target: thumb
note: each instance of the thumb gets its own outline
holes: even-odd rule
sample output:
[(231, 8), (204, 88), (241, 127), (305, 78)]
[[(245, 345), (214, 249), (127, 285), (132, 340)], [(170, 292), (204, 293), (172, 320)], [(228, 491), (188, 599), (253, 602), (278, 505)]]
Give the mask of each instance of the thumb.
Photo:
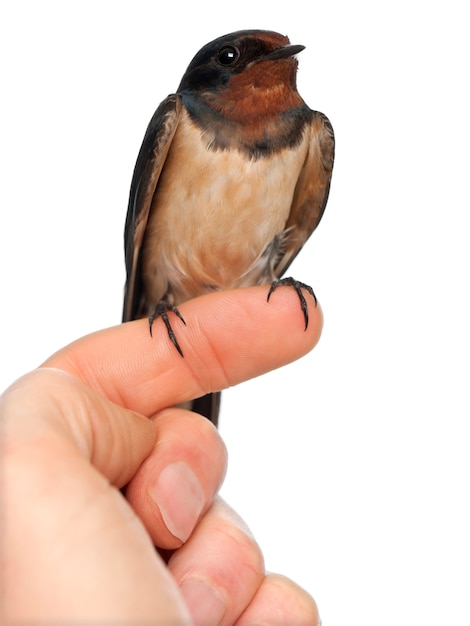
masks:
[(127, 483), (154, 446), (155, 436), (152, 422), (132, 412), (118, 407), (63, 371), (41, 367), (18, 380), (0, 398), (0, 441), (2, 461), (2, 543), (5, 547), (5, 580), (12, 580), (2, 595), (7, 614), (15, 619), (45, 623), (69, 622), (71, 615), (81, 623), (107, 622), (137, 623), (155, 620), (155, 616), (165, 616), (165, 623), (184, 623), (186, 612), (174, 583), (143, 525), (117, 489)]
[(67, 459), (68, 465), (74, 457), (88, 460), (111, 484), (120, 487), (127, 483), (153, 448), (156, 437), (154, 423), (137, 413), (120, 407), (94, 391), (84, 383), (66, 372), (52, 368), (39, 368), (17, 380), (2, 396), (0, 402), (3, 416), (14, 415), (15, 419), (3, 419), (3, 441), (6, 446), (10, 441), (17, 451), (20, 445), (37, 459), (41, 457), (51, 472), (54, 466), (60, 472), (60, 459)]

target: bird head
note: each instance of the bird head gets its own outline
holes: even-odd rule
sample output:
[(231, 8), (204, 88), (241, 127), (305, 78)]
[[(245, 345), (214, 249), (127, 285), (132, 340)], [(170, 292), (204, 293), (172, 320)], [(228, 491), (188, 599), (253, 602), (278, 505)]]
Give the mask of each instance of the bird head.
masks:
[(212, 149), (225, 149), (234, 148), (245, 152), (252, 158), (269, 155), (281, 145), (285, 145), (287, 137), (295, 143), (301, 135), (301, 130), (310, 118), (310, 111), (297, 91), (296, 82), (297, 61), (295, 55), (305, 48), (300, 45), (291, 45), (287, 37), (271, 31), (253, 30), (244, 30), (220, 37), (204, 46), (195, 56), (187, 68), (178, 90), (184, 105), (191, 118), (199, 127), (208, 146)]
[(204, 46), (194, 57), (188, 67), (178, 88), (178, 92), (188, 91), (193, 93), (216, 92), (229, 88), (235, 93), (248, 86), (254, 88), (268, 88), (283, 84), (296, 91), (296, 79), (297, 61), (294, 56), (305, 48), (301, 45), (291, 45), (287, 37), (272, 31), (254, 30), (243, 30), (219, 37)]

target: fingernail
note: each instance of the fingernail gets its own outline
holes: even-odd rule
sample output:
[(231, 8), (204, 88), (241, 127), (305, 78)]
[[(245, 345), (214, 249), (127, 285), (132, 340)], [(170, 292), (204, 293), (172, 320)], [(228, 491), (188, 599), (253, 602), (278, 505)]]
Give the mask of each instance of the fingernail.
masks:
[(216, 588), (205, 581), (200, 579), (190, 578), (184, 582), (181, 587), (181, 591), (192, 618), (196, 626), (217, 626), (221, 621), (226, 609), (226, 603), (223, 594)]
[(155, 484), (150, 487), (149, 492), (150, 496), (158, 506), (164, 522), (171, 534), (184, 542), (188, 539), (203, 509), (205, 500), (203, 492), (198, 480), (188, 465), (182, 462), (176, 462), (167, 466), (160, 474)]

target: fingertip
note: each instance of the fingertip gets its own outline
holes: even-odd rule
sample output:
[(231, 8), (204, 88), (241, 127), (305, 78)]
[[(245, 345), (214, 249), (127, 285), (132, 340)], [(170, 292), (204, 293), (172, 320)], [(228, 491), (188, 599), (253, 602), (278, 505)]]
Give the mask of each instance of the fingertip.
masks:
[(126, 497), (143, 521), (154, 542), (160, 549), (176, 549), (186, 542), (203, 514), (210, 506), (225, 476), (227, 464), (227, 451), (224, 443), (215, 427), (205, 418), (192, 412), (177, 408), (164, 410), (153, 419), (156, 431), (155, 446), (138, 470), (126, 488)]
[[(323, 324), (323, 312), (319, 301), (305, 289), (301, 289), (305, 306), (293, 288), (284, 287), (275, 290), (268, 301), (267, 297), (268, 289), (265, 285), (208, 294), (186, 303), (181, 307), (184, 311), (191, 306), (191, 312), (184, 314), (192, 319), (188, 329), (190, 347), (195, 344), (202, 353), (205, 346), (198, 343), (210, 344), (218, 352), (242, 355), (246, 352), (262, 352), (268, 363), (270, 356), (275, 363), (277, 358), (282, 359), (280, 366), (304, 355), (316, 345), (321, 335)], [(305, 324), (304, 306), (308, 317), (308, 325)], [(217, 304), (209, 306), (209, 302)]]
[(317, 605), (314, 599), (309, 593), (287, 577), (277, 574), (267, 574), (252, 601), (248, 607), (237, 622), (235, 626), (250, 626), (254, 624), (268, 624), (272, 626), (290, 626), (294, 624), (308, 624), (312, 626), (320, 626), (321, 622)]
[(213, 505), (202, 519), (188, 542), (170, 558), (168, 565), (171, 573), (183, 591), (193, 618), (197, 624), (219, 623), (235, 624), (242, 608), (248, 605), (262, 582), (264, 574), (264, 560), (260, 548), (236, 513), (218, 497)]

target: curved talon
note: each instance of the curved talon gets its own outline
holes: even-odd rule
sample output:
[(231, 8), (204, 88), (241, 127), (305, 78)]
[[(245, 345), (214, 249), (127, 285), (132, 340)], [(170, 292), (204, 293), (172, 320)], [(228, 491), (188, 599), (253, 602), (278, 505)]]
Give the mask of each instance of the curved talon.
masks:
[(149, 318), (149, 331), (151, 336), (153, 337), (152, 330), (153, 322), (160, 317), (162, 318), (167, 330), (169, 338), (181, 356), (184, 356), (168, 317), (168, 311), (173, 312), (186, 326), (186, 322), (177, 308), (169, 303), (165, 300), (161, 300), (156, 305), (153, 314)]
[(268, 303), (271, 295), (278, 286), (290, 286), (295, 290), (299, 298), (301, 309), (303, 313), (305, 321), (305, 330), (307, 330), (309, 321), (308, 310), (308, 305), (302, 291), (304, 288), (312, 296), (315, 302), (315, 308), (317, 305), (317, 299), (312, 287), (291, 277), (284, 278), (273, 281), (268, 292), (267, 299)]

